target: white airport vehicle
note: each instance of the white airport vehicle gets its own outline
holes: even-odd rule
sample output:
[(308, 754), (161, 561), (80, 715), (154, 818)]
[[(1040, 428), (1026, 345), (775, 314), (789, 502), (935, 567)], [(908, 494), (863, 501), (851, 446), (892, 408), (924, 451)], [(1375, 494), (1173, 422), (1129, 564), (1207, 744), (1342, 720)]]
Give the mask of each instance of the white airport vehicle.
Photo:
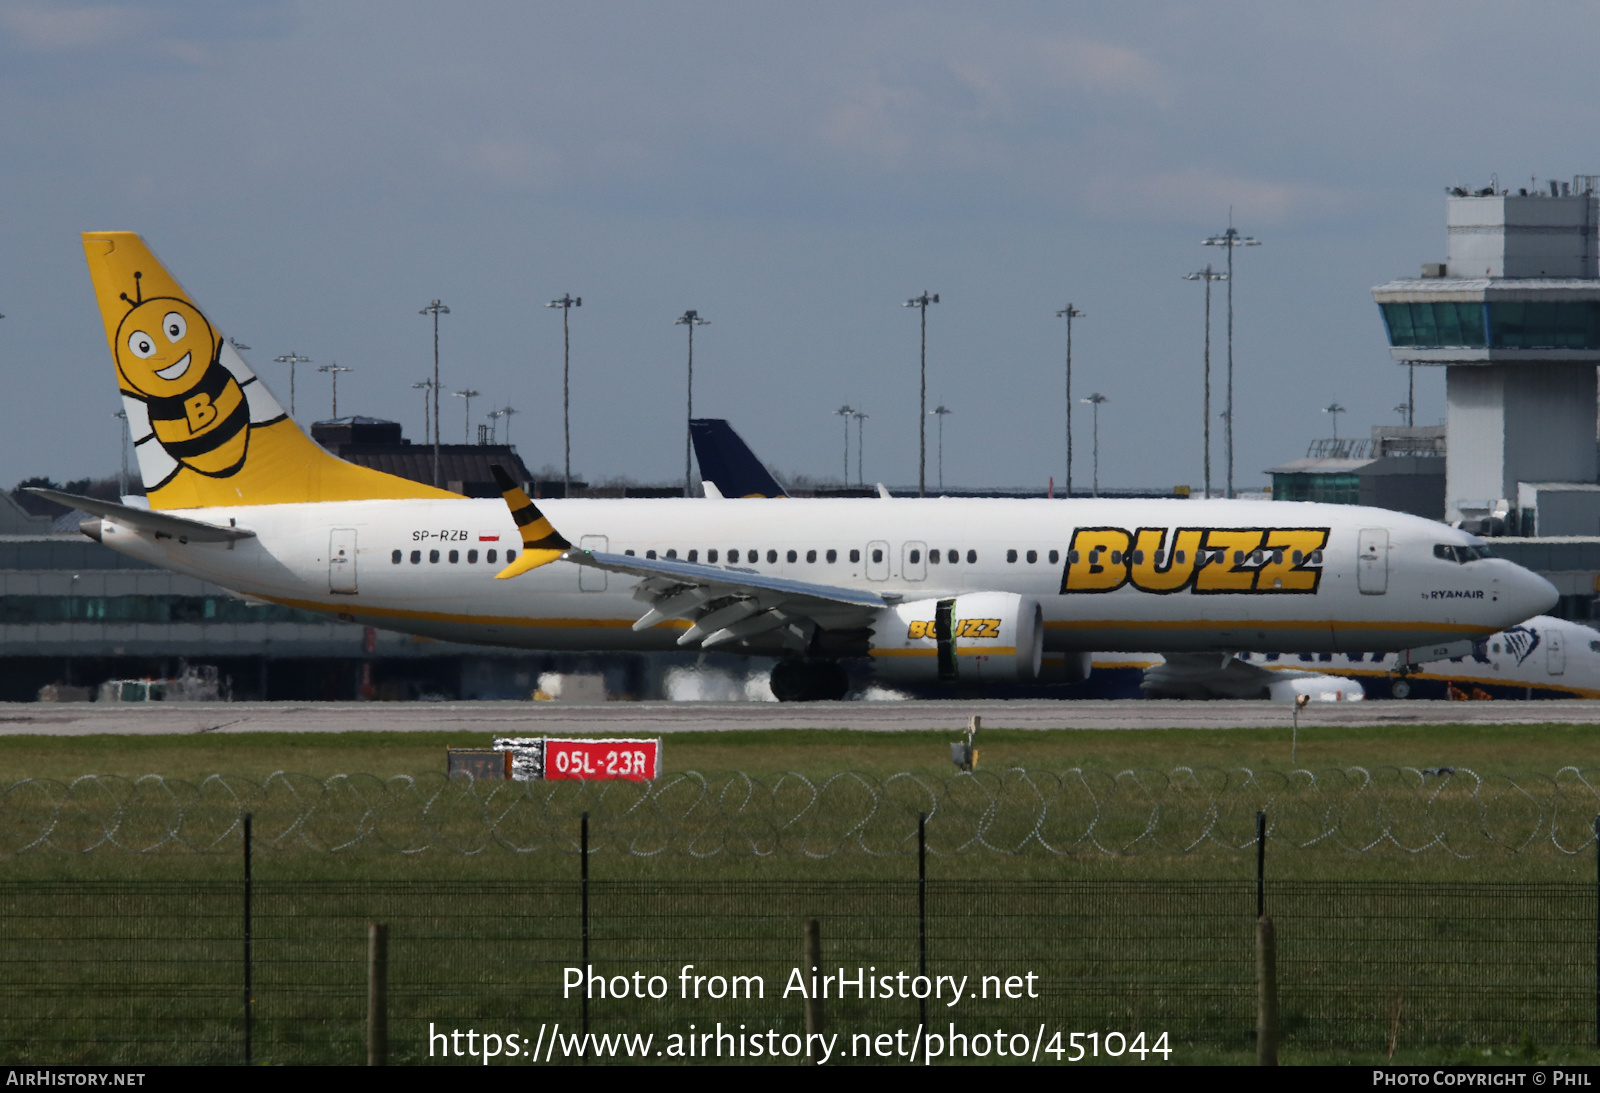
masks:
[(94, 515), (84, 530), (114, 549), (259, 599), (439, 639), (552, 650), (712, 649), (780, 657), (771, 684), (780, 699), (841, 697), (848, 683), (839, 659), (867, 657), (883, 681), (1031, 684), (1083, 679), (1093, 651), (1160, 649), (1166, 653), (1395, 651), (1487, 635), (1553, 607), (1558, 594), (1546, 580), (1492, 554), (1473, 536), (1421, 518), (1356, 506), (1211, 500), (794, 499), (684, 500), (550, 500), (540, 510), (507, 478), (503, 500), (470, 499), (338, 460), (309, 439), (140, 239), (131, 232), (85, 233), (85, 250), (147, 492), (147, 508), (40, 491)]
[(1297, 673), (1308, 671), (1364, 681), (1375, 697), (1474, 699), (1600, 698), (1600, 631), (1577, 622), (1542, 615), (1486, 637), (1403, 653), (1377, 651), (1288, 655), (1250, 652), (1242, 658), (1251, 666), (1269, 671)]

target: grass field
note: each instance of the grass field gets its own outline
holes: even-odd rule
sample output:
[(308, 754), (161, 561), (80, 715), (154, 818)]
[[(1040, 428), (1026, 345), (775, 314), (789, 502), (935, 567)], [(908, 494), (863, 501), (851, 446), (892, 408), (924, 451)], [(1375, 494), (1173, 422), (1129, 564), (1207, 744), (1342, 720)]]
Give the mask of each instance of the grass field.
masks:
[[(930, 955), (933, 970), (1037, 969), (1051, 978), (1048, 1019), (1081, 1027), (1171, 1028), (1183, 1050), (1171, 1062), (1252, 1062), (1253, 796), (1237, 788), (1241, 769), (1282, 793), (1295, 782), (1286, 731), (1027, 732), (985, 729), (978, 779), (953, 780), (946, 733), (775, 732), (675, 734), (665, 740), (666, 777), (708, 771), (712, 794), (691, 808), (674, 796), (643, 820), (626, 810), (639, 789), (562, 786), (518, 804), (530, 814), (508, 827), (535, 851), (472, 841), (488, 799), (456, 796), (442, 777), (446, 747), (487, 745), (484, 734), (268, 734), (186, 737), (0, 737), (0, 783), (46, 780), (57, 798), (18, 786), (0, 804), (0, 841), (28, 832), (38, 802), (54, 799), (60, 844), (89, 846), (116, 814), (130, 844), (161, 832), (161, 794), (134, 782), (149, 773), (193, 786), (217, 773), (245, 788), (289, 770), (255, 801), (260, 1059), (284, 1062), (358, 1059), (366, 921), (391, 922), (396, 1058), (418, 1059), (425, 1020), (522, 1023), (575, 1017), (550, 987), (559, 964), (578, 959), (577, 812), (591, 810), (594, 959), (616, 968), (715, 962), (779, 974), (792, 963), (801, 917), (824, 917), (827, 958), (904, 966), (915, 959), (916, 782), (949, 788), (929, 829)], [(1299, 818), (1287, 802), (1275, 811), (1283, 836), (1268, 846), (1268, 909), (1279, 916), (1287, 1062), (1382, 1062), (1394, 1037), (1394, 1062), (1597, 1062), (1584, 1043), (1592, 1016), (1595, 853), (1562, 854), (1546, 838), (1514, 853), (1492, 839), (1460, 842), (1473, 856), (1381, 845), (1360, 853), (1329, 843), (1293, 850)], [(220, 836), (212, 852), (44, 849), (0, 856), (0, 1055), (7, 1061), (228, 1061), (237, 1050), (240, 862), (231, 796), (192, 801), (184, 823)], [(1304, 731), (1298, 768), (1319, 772), (1373, 770), (1391, 798), (1383, 822), (1408, 839), (1440, 815), (1458, 826), (1476, 799), (1414, 791), (1399, 768), (1469, 768), (1503, 790), (1512, 774), (1546, 795), (1562, 767), (1600, 768), (1600, 727), (1409, 727)], [(961, 844), (963, 825), (979, 824), (1002, 849), (1039, 823), (1022, 796), (984, 797), (1023, 785), (1012, 772), (1085, 770), (1138, 805), (1140, 786), (1172, 785), (1159, 800), (1163, 825), (1181, 835), (1218, 799), (1228, 837), (1184, 853), (1137, 840), (1147, 804), (1103, 820), (1110, 841), (1133, 840), (1134, 852), (1003, 850)], [(421, 806), (399, 793), (387, 841), (331, 852), (393, 775), (411, 775), (438, 797), (426, 827), (431, 850), (401, 853)], [(1577, 839), (1599, 805), (1582, 781), (1567, 776), (1557, 795), (1534, 805), (1503, 792), (1494, 834), (1542, 821)], [(671, 1027), (717, 1012), (598, 1008), (596, 1029)], [(836, 787), (812, 803), (803, 837), (774, 837), (802, 784), (784, 771)], [(761, 776), (766, 813), (726, 816), (740, 770)], [(724, 841), (708, 855), (672, 808), (720, 814)], [(301, 835), (273, 842), (297, 814), (294, 794), (325, 794)], [(799, 1012), (789, 1005), (724, 1014), (790, 1028)], [(842, 842), (856, 810), (869, 806), (876, 785), (883, 817)], [(903, 1023), (910, 1013), (846, 1010), (836, 1021)], [(58, 788), (87, 773), (103, 779), (62, 804)], [(982, 1011), (1008, 1023), (1040, 1016), (1024, 1006)], [(146, 804), (117, 813), (114, 797), (147, 792)], [(1351, 822), (1365, 832), (1377, 821), (1365, 812)], [(1558, 800), (1565, 819), (1541, 819)], [(626, 838), (650, 853), (618, 852)]]

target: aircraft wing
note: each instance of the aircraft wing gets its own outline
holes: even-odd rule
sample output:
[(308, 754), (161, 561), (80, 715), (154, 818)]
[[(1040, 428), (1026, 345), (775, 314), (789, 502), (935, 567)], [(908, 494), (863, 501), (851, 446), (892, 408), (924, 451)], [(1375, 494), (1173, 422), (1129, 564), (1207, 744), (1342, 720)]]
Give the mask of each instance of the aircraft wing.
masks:
[(633, 595), (649, 609), (632, 627), (639, 631), (670, 620), (689, 620), (690, 626), (678, 639), (678, 645), (713, 648), (781, 630), (784, 643), (808, 649), (817, 630), (857, 630), (869, 626), (875, 614), (891, 602), (877, 593), (770, 576), (756, 570), (570, 549), (561, 556), (572, 563), (642, 578)]
[(50, 500), (132, 528), (180, 539), (185, 542), (222, 542), (254, 537), (257, 533), (247, 529), (214, 525), (161, 512), (148, 510), (44, 488), (28, 487), (27, 491)]

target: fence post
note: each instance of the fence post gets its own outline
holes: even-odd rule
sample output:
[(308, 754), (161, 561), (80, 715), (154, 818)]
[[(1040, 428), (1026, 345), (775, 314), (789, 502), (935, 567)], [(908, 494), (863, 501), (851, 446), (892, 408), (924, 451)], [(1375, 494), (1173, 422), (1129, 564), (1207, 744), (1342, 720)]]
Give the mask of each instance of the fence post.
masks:
[(243, 996), (244, 1018), (244, 1060), (246, 1065), (251, 1065), (253, 1060), (252, 922), (252, 828), (253, 814), (248, 812), (243, 815), (243, 859), (244, 881), (243, 904)]
[[(581, 814), (580, 837), (581, 883), (581, 963), (587, 978), (589, 969), (589, 813), (585, 811)], [(586, 986), (581, 996), (581, 1021), (584, 1038), (584, 1062), (588, 1061), (589, 1006), (588, 991)]]
[(370, 923), (369, 928), (367, 1055), (367, 1066), (386, 1066), (388, 1061), (387, 1028), (387, 928), (386, 924)]
[[(927, 974), (926, 876), (926, 849), (925, 830), (927, 814), (919, 811), (918, 832), (918, 914), (919, 936), (919, 974), (925, 978)], [(926, 1030), (926, 998), (919, 999), (919, 1023)]]
[(1258, 1066), (1278, 1066), (1279, 1015), (1278, 1010), (1274, 923), (1265, 913), (1264, 898), (1264, 858), (1266, 834), (1266, 815), (1263, 810), (1256, 813), (1257, 857), (1256, 885), (1257, 903), (1256, 942), (1256, 962), (1258, 993), (1257, 1044)]
[[(821, 1065), (820, 1050), (818, 1043), (824, 1028), (823, 1004), (819, 991), (812, 989), (805, 993), (806, 1057), (814, 1065)], [(820, 923), (818, 918), (812, 917), (804, 920), (803, 935), (803, 954), (804, 966), (811, 970), (806, 977), (814, 987), (817, 982), (816, 973), (821, 967)]]

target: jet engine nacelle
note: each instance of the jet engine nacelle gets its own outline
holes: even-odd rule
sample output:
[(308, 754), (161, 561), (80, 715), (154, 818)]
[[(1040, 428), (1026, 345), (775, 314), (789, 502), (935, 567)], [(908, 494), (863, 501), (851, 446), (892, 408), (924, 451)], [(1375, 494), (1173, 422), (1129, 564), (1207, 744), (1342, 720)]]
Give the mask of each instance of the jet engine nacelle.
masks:
[(1035, 683), (1040, 681), (1044, 630), (1041, 606), (1036, 599), (1012, 593), (986, 592), (908, 602), (881, 611), (873, 626), (870, 652), (878, 678), (890, 681), (931, 682)]

